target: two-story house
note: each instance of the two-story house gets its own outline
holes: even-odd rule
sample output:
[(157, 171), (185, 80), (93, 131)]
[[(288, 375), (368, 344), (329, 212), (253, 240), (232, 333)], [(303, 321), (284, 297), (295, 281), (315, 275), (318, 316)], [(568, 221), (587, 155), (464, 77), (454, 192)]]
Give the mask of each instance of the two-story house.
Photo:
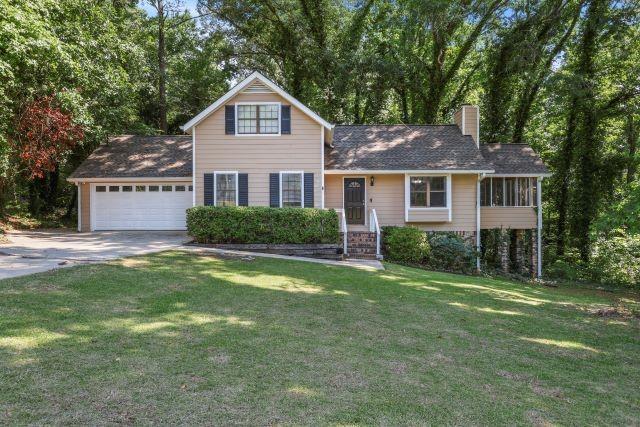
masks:
[(541, 160), (527, 144), (483, 145), (479, 139), (480, 118), (478, 106), (465, 105), (454, 115), (455, 123), (450, 125), (332, 125), (256, 71), (183, 126), (186, 136), (120, 136), (97, 148), (68, 179), (78, 185), (78, 230), (162, 230), (185, 229), (185, 209), (197, 205), (236, 206), (309, 207), (339, 210), (345, 233), (376, 231), (383, 225), (413, 225), (426, 230), (453, 231), (473, 239), (480, 246), (480, 229), (499, 228), (537, 231), (537, 268), (540, 272), (541, 180), (549, 174)]

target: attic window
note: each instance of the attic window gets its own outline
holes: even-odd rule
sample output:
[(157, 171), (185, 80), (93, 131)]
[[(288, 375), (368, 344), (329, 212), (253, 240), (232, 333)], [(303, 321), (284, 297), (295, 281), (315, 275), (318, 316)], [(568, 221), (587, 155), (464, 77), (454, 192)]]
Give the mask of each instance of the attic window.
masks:
[(280, 104), (237, 104), (237, 134), (280, 134), (279, 118)]

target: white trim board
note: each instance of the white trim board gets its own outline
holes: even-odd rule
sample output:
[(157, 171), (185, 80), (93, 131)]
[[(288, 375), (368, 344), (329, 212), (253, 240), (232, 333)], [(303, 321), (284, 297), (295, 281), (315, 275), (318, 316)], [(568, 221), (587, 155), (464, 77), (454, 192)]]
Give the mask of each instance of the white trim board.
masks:
[(183, 181), (186, 182), (194, 180), (193, 179), (192, 175), (187, 177), (124, 177), (102, 178), (68, 178), (67, 181), (75, 183), (87, 183), (110, 182), (179, 182)]
[(423, 170), (369, 170), (365, 169), (351, 170), (343, 170), (334, 169), (330, 170), (325, 170), (325, 174), (401, 174), (439, 174), (443, 175), (462, 174), (467, 174), (490, 173), (495, 171), (493, 170)]
[(328, 129), (333, 129), (334, 125), (329, 123), (274, 83), (259, 72), (255, 71), (241, 82), (234, 87), (208, 107), (193, 118), (181, 127), (183, 131), (188, 133), (191, 129), (223, 105), (234, 96), (240, 92), (251, 83), (257, 79), (304, 113), (317, 122)]

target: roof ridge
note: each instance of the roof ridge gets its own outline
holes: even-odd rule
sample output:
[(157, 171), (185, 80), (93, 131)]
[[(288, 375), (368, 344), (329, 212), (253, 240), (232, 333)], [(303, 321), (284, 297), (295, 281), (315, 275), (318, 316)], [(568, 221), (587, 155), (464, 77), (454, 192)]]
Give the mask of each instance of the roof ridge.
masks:
[(350, 126), (354, 127), (359, 126), (357, 127), (372, 126), (396, 126), (413, 127), (417, 127), (440, 126), (458, 126), (455, 124), (407, 124), (400, 123), (396, 124), (336, 124), (335, 127), (339, 127)]

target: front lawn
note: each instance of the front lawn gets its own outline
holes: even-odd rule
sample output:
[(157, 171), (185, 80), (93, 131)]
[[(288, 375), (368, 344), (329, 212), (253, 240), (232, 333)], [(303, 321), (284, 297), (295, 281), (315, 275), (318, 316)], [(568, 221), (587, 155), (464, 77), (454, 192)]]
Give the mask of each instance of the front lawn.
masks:
[(443, 424), (637, 424), (640, 415), (640, 322), (636, 316), (637, 298), (627, 295), (622, 300), (630, 311), (600, 317), (592, 312), (615, 303), (622, 295), (566, 288), (557, 289), (424, 271), (390, 265), (381, 273), (315, 264), (267, 259), (221, 259), (174, 252), (160, 254), (0, 281), (0, 424), (141, 424)]

